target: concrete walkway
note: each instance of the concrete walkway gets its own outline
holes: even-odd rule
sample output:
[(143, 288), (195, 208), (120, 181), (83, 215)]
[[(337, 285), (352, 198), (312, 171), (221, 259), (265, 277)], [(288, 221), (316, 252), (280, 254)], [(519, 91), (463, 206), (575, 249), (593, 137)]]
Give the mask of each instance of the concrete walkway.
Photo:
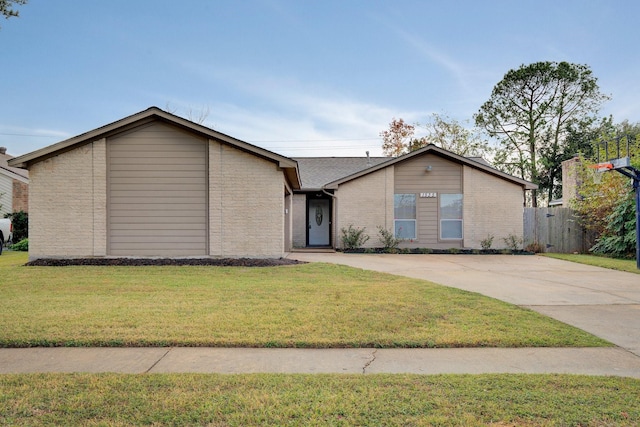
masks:
[(591, 348), (569, 349), (541, 348), (509, 349), (323, 349), (179, 348), (33, 348), (29, 349), (0, 349), (0, 374), (56, 372), (66, 373), (77, 372), (99, 373), (106, 372), (135, 374), (152, 373), (295, 373), (308, 374), (329, 373), (352, 374), (402, 373), (429, 374), (530, 373), (569, 373), (576, 374), (622, 376), (640, 378), (640, 358), (620, 348)]
[(619, 345), (615, 348), (535, 348), (513, 349), (480, 348), (466, 349), (286, 349), (164, 348), (58, 348), (0, 349), (0, 373), (67, 372), (167, 373), (328, 373), (370, 374), (377, 373), (459, 374), (496, 373), (563, 373), (622, 376), (640, 378), (640, 276), (534, 256), (390, 255), (363, 255), (332, 253), (293, 253), (290, 258), (314, 262), (327, 262), (418, 278), (479, 293), (529, 308), (583, 329)]

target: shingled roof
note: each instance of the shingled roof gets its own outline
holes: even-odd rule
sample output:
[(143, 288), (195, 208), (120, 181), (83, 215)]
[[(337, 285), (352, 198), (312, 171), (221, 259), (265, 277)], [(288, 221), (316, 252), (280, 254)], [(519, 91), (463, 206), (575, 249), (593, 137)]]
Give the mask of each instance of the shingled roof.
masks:
[(307, 190), (319, 190), (326, 184), (361, 171), (389, 160), (393, 158), (389, 157), (297, 157), (292, 159), (297, 161), (301, 182), (301, 188)]
[(8, 161), (14, 157), (10, 155), (6, 154), (6, 147), (0, 147), (0, 171), (4, 174), (10, 177), (26, 183), (28, 183), (29, 175), (28, 171), (24, 169), (8, 166)]

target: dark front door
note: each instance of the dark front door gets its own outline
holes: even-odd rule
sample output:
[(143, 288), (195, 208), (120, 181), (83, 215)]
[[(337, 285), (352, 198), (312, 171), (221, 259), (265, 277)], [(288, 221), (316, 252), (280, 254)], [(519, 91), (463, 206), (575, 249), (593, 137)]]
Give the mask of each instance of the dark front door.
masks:
[(308, 215), (307, 219), (308, 223), (308, 246), (330, 246), (331, 202), (329, 199), (309, 199), (308, 204)]

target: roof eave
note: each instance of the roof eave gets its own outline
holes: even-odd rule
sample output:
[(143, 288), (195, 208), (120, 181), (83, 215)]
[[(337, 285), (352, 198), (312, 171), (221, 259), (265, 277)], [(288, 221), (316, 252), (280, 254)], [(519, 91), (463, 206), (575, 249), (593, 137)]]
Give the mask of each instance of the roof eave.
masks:
[[(82, 134), (49, 146), (9, 160), (9, 166), (28, 169), (29, 165), (36, 162), (72, 149), (79, 145), (98, 139), (108, 134), (146, 119), (151, 119), (155, 117), (202, 134), (211, 139), (217, 140), (277, 163), (280, 168), (297, 168), (297, 162), (289, 158), (270, 151), (245, 142), (162, 110), (157, 107), (151, 107), (140, 112)], [(298, 176), (298, 185), (300, 180)]]
[(26, 184), (30, 183), (29, 182), (29, 178), (24, 176), (9, 169), (2, 167), (0, 167), (0, 173), (1, 173), (11, 178), (22, 182)]
[(326, 184), (323, 188), (330, 189), (337, 189), (342, 184), (349, 181), (409, 159), (429, 152), (434, 152), (464, 165), (477, 168), (495, 176), (521, 186), (526, 190), (533, 190), (538, 188), (538, 185), (502, 172), (494, 168), (445, 150), (432, 144), (430, 144), (422, 148), (401, 156), (392, 159), (338, 180)]

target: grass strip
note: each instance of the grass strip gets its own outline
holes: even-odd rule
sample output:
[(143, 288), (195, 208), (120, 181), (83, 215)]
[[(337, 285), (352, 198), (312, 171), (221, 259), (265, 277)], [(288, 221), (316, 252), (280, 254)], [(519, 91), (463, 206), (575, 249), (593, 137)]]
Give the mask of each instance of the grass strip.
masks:
[(637, 267), (635, 259), (620, 259), (601, 256), (581, 254), (543, 253), (545, 254), (539, 254), (548, 257), (578, 263), (600, 267), (616, 270), (640, 274), (640, 270)]
[(0, 424), (21, 426), (56, 425), (102, 425), (117, 426), (140, 425), (209, 425), (213, 426), (296, 425), (365, 425), (460, 426), (510, 425), (527, 426), (635, 426), (640, 424), (640, 379), (559, 375), (447, 375), (429, 376), (405, 375), (171, 375), (68, 374), (0, 375)]
[(0, 261), (0, 347), (58, 346), (183, 346), (328, 348), (351, 347), (574, 347), (607, 346), (607, 342), (578, 329), (525, 309), (476, 294), (419, 280), (335, 265), (318, 263), (292, 266), (265, 268), (172, 266), (168, 267), (24, 267), (25, 255), (8, 252)]

